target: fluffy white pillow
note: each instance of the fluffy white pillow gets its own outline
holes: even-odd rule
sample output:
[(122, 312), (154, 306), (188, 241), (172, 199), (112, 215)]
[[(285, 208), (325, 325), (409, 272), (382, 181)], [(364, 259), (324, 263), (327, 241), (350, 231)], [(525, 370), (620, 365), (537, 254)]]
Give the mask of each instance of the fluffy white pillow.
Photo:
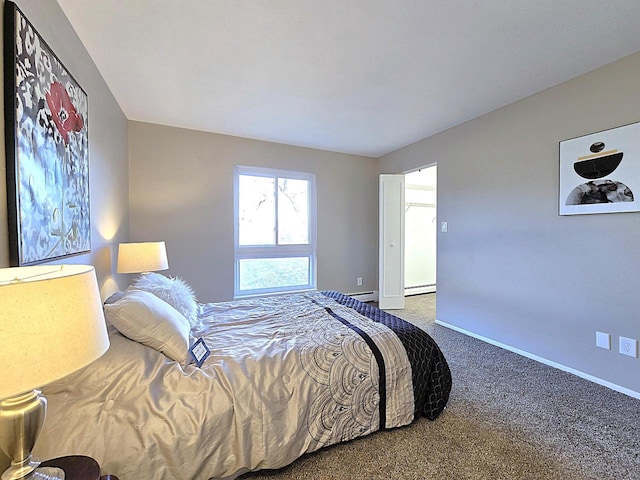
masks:
[(127, 337), (161, 352), (170, 358), (184, 364), (188, 357), (190, 325), (184, 316), (170, 305), (151, 293), (139, 290), (127, 291), (122, 298), (114, 303), (104, 305), (105, 317), (117, 330)]
[(170, 305), (180, 312), (189, 322), (192, 326), (198, 324), (198, 307), (196, 298), (192, 288), (185, 281), (180, 278), (170, 278), (158, 273), (151, 272), (142, 275), (134, 282), (131, 288), (150, 292)]

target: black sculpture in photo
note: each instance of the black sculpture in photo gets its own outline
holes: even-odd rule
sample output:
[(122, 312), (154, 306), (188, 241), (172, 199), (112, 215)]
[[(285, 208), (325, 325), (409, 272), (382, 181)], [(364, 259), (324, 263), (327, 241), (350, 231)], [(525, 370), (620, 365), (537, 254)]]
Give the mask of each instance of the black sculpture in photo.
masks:
[(624, 154), (616, 149), (605, 150), (605, 142), (597, 141), (590, 146), (591, 154), (579, 157), (573, 166), (576, 173), (589, 181), (579, 185), (572, 190), (566, 200), (566, 205), (580, 205), (625, 202), (631, 202), (635, 199), (633, 193), (629, 187), (623, 183), (615, 180), (603, 178), (614, 172), (621, 162)]

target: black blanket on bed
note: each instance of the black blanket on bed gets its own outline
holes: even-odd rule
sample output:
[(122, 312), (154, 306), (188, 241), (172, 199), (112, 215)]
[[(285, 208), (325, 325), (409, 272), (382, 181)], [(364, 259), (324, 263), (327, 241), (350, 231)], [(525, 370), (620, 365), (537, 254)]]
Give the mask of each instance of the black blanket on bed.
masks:
[(450, 370), (445, 358), (437, 344), (428, 334), (411, 323), (373, 306), (336, 291), (322, 291), (323, 294), (369, 318), (374, 321), (385, 325), (395, 332), (405, 349), (412, 367), (412, 376), (415, 405), (415, 417), (424, 416), (431, 420), (435, 419), (446, 406), (452, 385), (452, 379)]

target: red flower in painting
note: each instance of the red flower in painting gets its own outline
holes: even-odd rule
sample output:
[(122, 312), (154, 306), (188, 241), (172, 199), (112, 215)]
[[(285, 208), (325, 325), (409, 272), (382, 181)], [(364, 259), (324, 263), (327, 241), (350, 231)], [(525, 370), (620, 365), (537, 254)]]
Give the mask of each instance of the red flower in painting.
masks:
[(68, 144), (68, 134), (72, 131), (78, 132), (83, 128), (84, 124), (81, 116), (77, 112), (76, 108), (72, 103), (68, 93), (64, 86), (58, 82), (53, 82), (49, 90), (46, 94), (46, 100), (52, 115), (53, 120), (65, 143)]

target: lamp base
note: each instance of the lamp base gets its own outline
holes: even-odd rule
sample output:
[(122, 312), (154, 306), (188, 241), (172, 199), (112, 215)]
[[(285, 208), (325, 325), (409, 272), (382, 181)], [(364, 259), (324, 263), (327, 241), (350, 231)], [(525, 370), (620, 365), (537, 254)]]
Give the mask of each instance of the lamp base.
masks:
[(24, 474), (24, 469), (19, 470), (17, 469), (7, 469), (2, 475), (2, 480), (65, 480), (65, 472), (61, 468), (53, 467), (38, 467), (36, 465), (31, 467), (30, 473)]
[(13, 463), (7, 470), (6, 469), (0, 478), (3, 480), (20, 480), (24, 478), (29, 478), (29, 475), (34, 472), (37, 467), (39, 466), (40, 462), (38, 459), (32, 456), (30, 456), (22, 462), (18, 464)]
[(46, 414), (46, 400), (39, 390), (33, 390), (16, 396), (0, 400), (0, 447), (11, 460), (11, 465), (1, 476), (1, 480), (16, 480), (26, 478), (39, 466), (40, 461), (30, 454), (42, 427)]
[(20, 480), (65, 480), (65, 474), (63, 470), (59, 468), (55, 467), (38, 467), (38, 468), (22, 479)]

